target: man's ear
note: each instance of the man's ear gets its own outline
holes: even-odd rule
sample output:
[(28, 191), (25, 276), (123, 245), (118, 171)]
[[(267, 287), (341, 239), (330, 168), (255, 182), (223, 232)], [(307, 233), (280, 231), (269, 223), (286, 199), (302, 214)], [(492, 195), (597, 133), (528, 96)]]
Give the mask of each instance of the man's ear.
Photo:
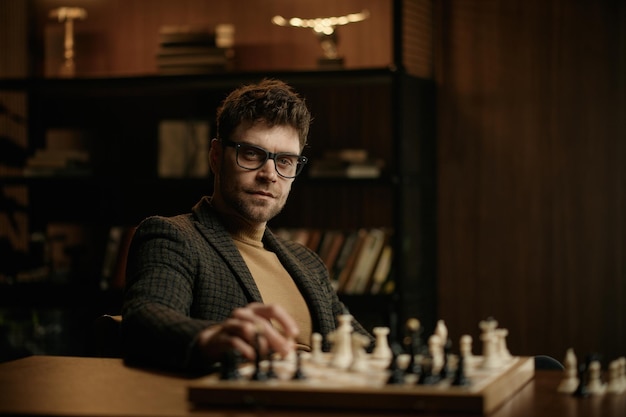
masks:
[(215, 173), (219, 171), (219, 165), (221, 161), (222, 155), (221, 157), (222, 148), (221, 144), (219, 140), (213, 137), (210, 144), (209, 157), (209, 165), (212, 172)]

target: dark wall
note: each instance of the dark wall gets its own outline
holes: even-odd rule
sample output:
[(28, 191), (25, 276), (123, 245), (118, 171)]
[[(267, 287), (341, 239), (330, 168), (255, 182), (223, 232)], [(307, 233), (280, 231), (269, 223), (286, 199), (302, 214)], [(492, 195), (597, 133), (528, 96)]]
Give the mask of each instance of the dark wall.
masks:
[[(566, 349), (572, 346), (580, 357), (593, 350), (601, 353), (607, 362), (626, 352), (626, 2), (608, 0), (442, 0), (436, 2), (438, 111), (438, 226), (439, 316), (447, 321), (451, 334), (469, 333), (478, 336), (477, 321), (492, 315), (509, 331), (508, 345), (514, 354), (550, 354), (562, 360)], [(480, 341), (475, 338), (474, 349), (480, 350)]]

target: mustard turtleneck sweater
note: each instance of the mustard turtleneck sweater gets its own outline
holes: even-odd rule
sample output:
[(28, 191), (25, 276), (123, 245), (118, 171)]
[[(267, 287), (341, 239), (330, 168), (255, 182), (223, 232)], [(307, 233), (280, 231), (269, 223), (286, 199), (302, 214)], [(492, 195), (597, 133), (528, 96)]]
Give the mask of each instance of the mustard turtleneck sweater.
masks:
[(309, 309), (303, 297), (294, 281), (280, 262), (276, 254), (264, 248), (262, 240), (264, 229), (245, 229), (237, 228), (230, 232), (256, 283), (265, 304), (277, 304), (284, 308), (295, 321), (300, 329), (300, 333), (296, 340), (301, 348), (309, 349), (311, 345), (312, 324)]

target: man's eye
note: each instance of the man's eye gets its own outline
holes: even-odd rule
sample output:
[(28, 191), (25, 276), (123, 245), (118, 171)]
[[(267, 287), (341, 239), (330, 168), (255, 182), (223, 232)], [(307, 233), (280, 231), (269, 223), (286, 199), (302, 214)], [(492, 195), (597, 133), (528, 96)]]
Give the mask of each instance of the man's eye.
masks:
[(277, 159), (278, 161), (278, 163), (284, 166), (291, 166), (296, 164), (297, 160), (297, 158), (290, 156), (281, 156)]
[(240, 153), (246, 158), (249, 159), (263, 159), (266, 155), (260, 151), (260, 150), (252, 148), (242, 148)]

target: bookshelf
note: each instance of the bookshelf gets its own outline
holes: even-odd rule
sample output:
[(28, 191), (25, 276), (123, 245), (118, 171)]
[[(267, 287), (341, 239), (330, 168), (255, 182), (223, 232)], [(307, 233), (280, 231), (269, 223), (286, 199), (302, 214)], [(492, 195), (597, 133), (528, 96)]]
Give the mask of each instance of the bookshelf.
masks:
[[(80, 335), (100, 313), (118, 314), (121, 302), (121, 288), (102, 286), (102, 270), (111, 227), (131, 227), (150, 214), (171, 215), (188, 211), (200, 196), (211, 193), (211, 182), (207, 177), (165, 178), (159, 176), (159, 124), (165, 120), (205, 122), (211, 138), (216, 107), (230, 90), (240, 85), (267, 77), (279, 78), (291, 84), (306, 98), (314, 118), (305, 155), (312, 159), (321, 158), (328, 150), (365, 149), (372, 157), (385, 161), (380, 175), (374, 178), (313, 178), (305, 172), (295, 180), (287, 207), (269, 224), (273, 229), (305, 227), (310, 229), (351, 231), (360, 228), (393, 230), (390, 241), (394, 251), (391, 276), (395, 289), (392, 294), (340, 294), (354, 315), (368, 327), (402, 323), (407, 317), (418, 317), (426, 326), (435, 324), (435, 200), (434, 81), (414, 75), (400, 64), (337, 70), (270, 70), (181, 75), (145, 74), (43, 78), (38, 76), (0, 80), (0, 91), (20, 92), (27, 96), (28, 132), (27, 154), (33, 155), (37, 149), (45, 148), (51, 131), (68, 131), (83, 138), (83, 145), (89, 154), (89, 168), (86, 172), (28, 176), (0, 171), (0, 189), (20, 187), (26, 194), (28, 235), (48, 235), (50, 226), (80, 228), (83, 238), (67, 250), (73, 255), (71, 267), (54, 280), (48, 275), (27, 283), (16, 280), (1, 282), (0, 310), (18, 307), (23, 301), (33, 308), (46, 307), (68, 319), (73, 332), (59, 353), (87, 354), (89, 346)], [(34, 244), (29, 239), (26, 250), (32, 252)]]

